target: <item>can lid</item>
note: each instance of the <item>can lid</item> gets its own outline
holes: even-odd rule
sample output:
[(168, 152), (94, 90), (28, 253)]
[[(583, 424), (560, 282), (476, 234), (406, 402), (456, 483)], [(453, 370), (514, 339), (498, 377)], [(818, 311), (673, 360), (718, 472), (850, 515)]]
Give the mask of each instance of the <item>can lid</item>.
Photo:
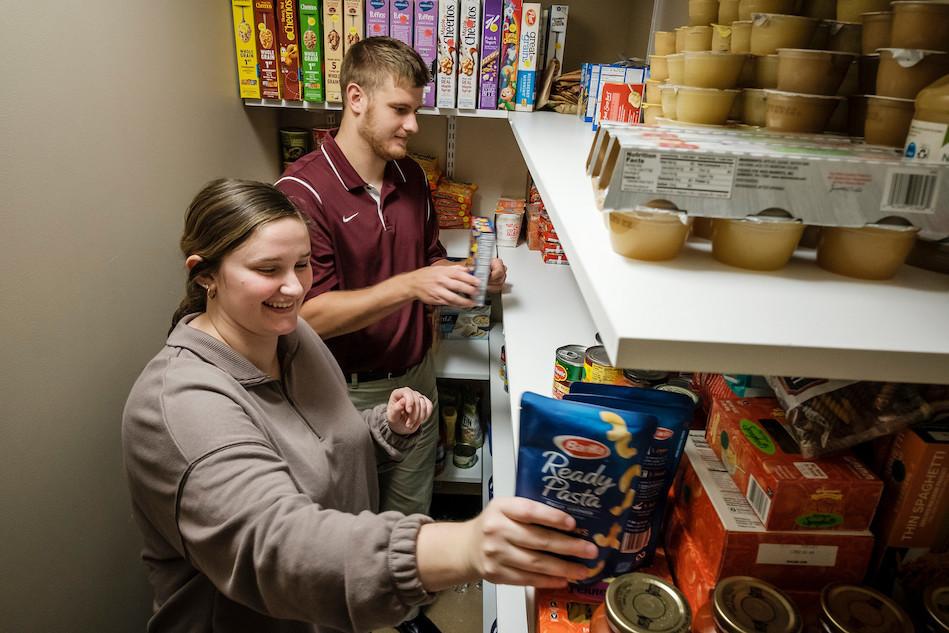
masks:
[(924, 604), (927, 615), (930, 621), (935, 625), (935, 630), (949, 631), (949, 585), (935, 585), (930, 587), (925, 591), (924, 600)]
[(624, 376), (625, 376), (632, 380), (637, 381), (653, 383), (657, 383), (666, 380), (670, 376), (668, 372), (657, 370), (629, 369), (623, 369)]
[(612, 628), (619, 633), (684, 633), (689, 631), (691, 623), (691, 611), (681, 592), (672, 584), (656, 576), (638, 572), (620, 576), (613, 580), (607, 591), (605, 600), (607, 616)]
[(657, 390), (682, 394), (690, 398), (694, 404), (698, 404), (699, 398), (697, 394), (690, 389), (682, 386), (671, 384), (663, 384), (655, 387)]
[(603, 345), (597, 345), (586, 349), (585, 356), (592, 364), (594, 363), (598, 365), (608, 366), (612, 366), (609, 358)]
[(913, 633), (914, 627), (907, 614), (887, 596), (866, 587), (836, 583), (827, 586), (821, 591), (820, 605), (821, 609), (820, 618), (827, 633), (894, 633), (900, 631), (907, 633)]
[(802, 620), (796, 607), (783, 592), (766, 582), (747, 576), (735, 576), (720, 580), (715, 587), (712, 604), (713, 618), (720, 629), (728, 633), (798, 633), (802, 627)]
[(585, 347), (581, 345), (575, 345), (571, 344), (558, 348), (556, 352), (557, 359), (558, 358), (565, 361), (577, 363), (582, 365), (586, 351)]

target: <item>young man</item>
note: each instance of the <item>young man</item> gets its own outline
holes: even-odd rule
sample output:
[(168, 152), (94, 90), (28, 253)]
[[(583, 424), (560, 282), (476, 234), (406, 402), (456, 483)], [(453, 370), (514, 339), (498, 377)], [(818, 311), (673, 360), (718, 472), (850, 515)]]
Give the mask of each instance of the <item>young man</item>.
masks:
[[(473, 306), (468, 297), (480, 282), (461, 266), (450, 263), (438, 238), (438, 225), (425, 175), (417, 163), (406, 157), (408, 139), (418, 131), (416, 116), (430, 72), (413, 49), (393, 38), (377, 37), (361, 41), (349, 50), (341, 68), (344, 108), (340, 129), (322, 147), (293, 163), (275, 185), (313, 220), (310, 227), (314, 280), (301, 314), (327, 343), (345, 373), (352, 402), (361, 410), (386, 402), (392, 389), (409, 385), (429, 398), (435, 406), (415, 450), (381, 478), (381, 510), (427, 513), (431, 499), (438, 420), (438, 402), (431, 353), (432, 334), (427, 305)], [(488, 289), (499, 290), (507, 275), (502, 261), (494, 259)]]

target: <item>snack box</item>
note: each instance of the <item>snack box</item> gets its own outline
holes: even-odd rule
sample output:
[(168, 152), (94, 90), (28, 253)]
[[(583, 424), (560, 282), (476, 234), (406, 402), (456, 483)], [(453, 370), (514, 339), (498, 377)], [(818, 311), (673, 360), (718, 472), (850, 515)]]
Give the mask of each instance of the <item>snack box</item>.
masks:
[(604, 86), (601, 95), (599, 120), (620, 123), (638, 123), (642, 104), (644, 88), (643, 84), (608, 83)]
[(546, 42), (545, 67), (550, 64), (553, 60), (557, 59), (557, 67), (553, 74), (554, 80), (562, 74), (566, 31), (569, 5), (552, 5), (549, 9), (548, 18), (546, 24)]
[(300, 44), (297, 37), (298, 27), (298, 12), (296, 0), (277, 0), (276, 10), (278, 29), (279, 57), (279, 63), (281, 90), (281, 98), (288, 100), (302, 100), (302, 95), (300, 77)]
[(280, 89), (279, 68), (277, 62), (277, 39), (276, 35), (277, 25), (273, 0), (254, 0), (254, 21), (257, 27), (256, 32), (257, 63), (259, 67), (261, 98), (268, 99), (280, 99)]
[(481, 306), (485, 304), (488, 281), (490, 276), (491, 264), (495, 251), (496, 238), (493, 223), (485, 217), (474, 217), (471, 222), (471, 231), (469, 251), (467, 266), (471, 272), (481, 283), (479, 289), (471, 298), (475, 306)]
[(897, 434), (884, 470), (885, 493), (878, 512), (875, 532), (880, 540), (889, 547), (910, 548), (934, 548), (948, 527), (949, 519), (949, 422), (918, 425)]
[(416, 0), (415, 7), (414, 32), (414, 48), (428, 67), (432, 70), (432, 80), (424, 88), (422, 105), (426, 107), (434, 107), (436, 102), (435, 74), (435, 62), (437, 54), (438, 4), (435, 0)]
[(636, 66), (614, 65), (601, 65), (597, 76), (596, 85), (591, 95), (590, 106), (593, 110), (592, 121), (592, 130), (597, 130), (600, 124), (600, 105), (603, 99), (603, 92), (606, 86), (617, 83), (625, 84), (644, 85), (646, 74), (645, 68)]
[(478, 78), (480, 74), (480, 38), (482, 29), (481, 14), (481, 0), (461, 0), (461, 10), (459, 24), (458, 47), (458, 79), (457, 108), (476, 108), (478, 101)]
[(343, 22), (345, 35), (343, 47), (344, 57), (346, 52), (352, 46), (361, 40), (365, 38), (365, 24), (363, 4), (363, 0), (344, 0), (344, 15)]
[(366, 37), (388, 36), (390, 25), (390, 0), (367, 0), (365, 10), (365, 17), (366, 21), (365, 34)]
[(803, 459), (796, 443), (782, 425), (784, 413), (776, 399), (770, 398), (726, 399), (713, 402), (708, 422), (706, 437), (711, 448), (723, 462), (740, 490), (768, 529), (775, 530), (864, 530), (869, 528), (882, 493), (883, 483), (875, 476), (849, 451), (816, 459)]
[(325, 79), (326, 101), (338, 103), (342, 101), (342, 91), (340, 83), (340, 75), (343, 56), (343, 0), (323, 0), (324, 57), (325, 65)]
[(515, 110), (517, 80), (518, 47), (520, 40), (519, 30), (521, 24), (522, 0), (504, 0), (503, 8), (502, 31), (499, 65), (498, 88), (498, 109)]
[(498, 109), (498, 75), (502, 30), (502, 0), (484, 0), (481, 39), (481, 55), (479, 79), (478, 109)]
[(538, 42), (538, 34), (541, 22), (541, 4), (536, 2), (523, 3), (518, 47), (515, 98), (515, 111), (533, 111), (535, 102), (537, 84)]
[[(781, 208), (809, 225), (859, 227), (890, 216), (902, 217), (920, 229), (949, 234), (949, 165), (916, 164), (903, 161), (891, 150), (827, 137), (823, 138), (701, 129), (629, 127), (612, 129), (597, 187), (598, 203), (602, 210), (631, 208), (659, 197), (689, 211), (690, 216), (740, 218), (771, 208)], [(692, 181), (698, 176), (704, 184), (698, 189)]]
[[(746, 575), (762, 579), (783, 589), (808, 591), (832, 582), (860, 584), (866, 573), (874, 546), (873, 534), (868, 531), (785, 531), (767, 530), (731, 478), (724, 465), (698, 431), (692, 431), (687, 442), (676, 488), (676, 499), (668, 525), (666, 549), (676, 559), (674, 569), (680, 567), (680, 559), (691, 559), (703, 567), (695, 575), (717, 581), (727, 576)], [(673, 535), (685, 531), (695, 545), (696, 556), (683, 556)], [(678, 573), (680, 587), (688, 584)]]
[(302, 53), (302, 62), (301, 66), (303, 89), (303, 97), (304, 101), (321, 102), (325, 100), (322, 71), (322, 54), (323, 38), (321, 30), (321, 13), (318, 0), (300, 0), (300, 16)]
[(436, 92), (436, 106), (440, 108), (457, 108), (457, 90), (458, 72), (459, 0), (439, 0)]
[(240, 98), (260, 99), (260, 86), (257, 71), (257, 56), (255, 40), (254, 17), (251, 0), (232, 0), (232, 12), (234, 28), (238, 83)]
[(389, 15), (390, 19), (389, 28), (389, 35), (395, 39), (399, 40), (410, 46), (413, 46), (414, 0), (389, 0)]

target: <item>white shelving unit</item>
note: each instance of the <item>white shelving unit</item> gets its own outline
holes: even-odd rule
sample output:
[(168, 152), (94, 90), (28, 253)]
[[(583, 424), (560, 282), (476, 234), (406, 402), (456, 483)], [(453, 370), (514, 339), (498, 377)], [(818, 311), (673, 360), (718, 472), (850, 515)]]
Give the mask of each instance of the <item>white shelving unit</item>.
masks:
[(627, 259), (613, 252), (601, 213), (597, 210), (590, 181), (585, 175), (584, 161), (593, 138), (589, 126), (570, 116), (541, 112), (528, 114), (512, 113), (510, 120), (515, 136), (569, 258), (579, 289), (614, 365), (650, 369), (729, 372), (771, 375), (811, 376), (843, 379), (949, 383), (949, 277), (905, 266), (892, 282), (869, 282), (845, 278), (822, 270), (815, 264), (813, 252), (799, 251), (786, 269), (772, 273), (746, 271), (720, 264), (710, 256), (708, 242), (690, 240), (680, 257), (667, 262), (651, 263)]
[(467, 229), (440, 229), (439, 236), (441, 242), (446, 249), (448, 257), (453, 258), (464, 258), (468, 256), (471, 231)]
[(435, 373), (438, 378), (473, 380), (487, 380), (489, 376), (488, 360), (489, 344), (487, 337), (482, 339), (463, 339), (441, 340), (435, 356)]
[(446, 464), (445, 468), (434, 480), (438, 482), (443, 482), (469, 484), (482, 484), (484, 475), (490, 471), (485, 469), (483, 455), (485, 451), (484, 447), (478, 449), (477, 454), (477, 461), (475, 465), (470, 468), (459, 468), (455, 466), (450, 455), (446, 455)]
[[(315, 111), (334, 110), (338, 111), (342, 109), (342, 104), (338, 103), (295, 101), (267, 99), (243, 99), (244, 106), (278, 108), (300, 110), (310, 110)], [(453, 116), (480, 118), (494, 118), (501, 119), (508, 118), (509, 112), (505, 110), (489, 110), (446, 108), (421, 108), (417, 113), (428, 115)]]

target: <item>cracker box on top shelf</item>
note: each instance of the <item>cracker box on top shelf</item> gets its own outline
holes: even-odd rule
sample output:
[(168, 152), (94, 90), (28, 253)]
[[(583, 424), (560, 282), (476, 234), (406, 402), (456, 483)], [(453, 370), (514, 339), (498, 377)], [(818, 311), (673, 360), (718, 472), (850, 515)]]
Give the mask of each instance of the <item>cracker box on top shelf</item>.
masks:
[(257, 27), (256, 32), (257, 63), (259, 67), (261, 98), (268, 99), (281, 99), (280, 88), (279, 69), (277, 59), (278, 44), (277, 37), (277, 24), (273, 0), (254, 0), (254, 21)]
[(503, 8), (501, 46), (500, 51), (498, 85), (498, 109), (514, 110), (517, 84), (518, 47), (520, 40), (520, 30), (522, 7), (522, 0), (504, 0)]
[(482, 27), (481, 16), (481, 0), (461, 0), (458, 41), (458, 83), (457, 108), (476, 108), (478, 101), (478, 79), (480, 72), (480, 39)]
[(281, 97), (286, 100), (302, 100), (302, 95), (300, 77), (300, 43), (298, 39), (298, 12), (296, 0), (277, 0), (276, 9), (278, 28), (279, 56), (279, 63), (281, 87)]
[(321, 13), (318, 0), (300, 0), (300, 19), (301, 43), (303, 51), (301, 69), (302, 73), (303, 97), (304, 101), (321, 102), (325, 100), (322, 69), (323, 64), (322, 55), (323, 39), (321, 27)]
[(340, 75), (343, 56), (343, 0), (323, 0), (324, 57), (325, 61), (325, 79), (326, 101), (337, 103), (342, 102), (342, 92), (340, 82)]
[(414, 0), (388, 0), (389, 4), (389, 35), (395, 39), (397, 39), (410, 46), (413, 46), (413, 38), (414, 32), (413, 28), (414, 20)]
[(483, 25), (481, 37), (481, 55), (479, 85), (479, 95), (478, 108), (483, 109), (498, 109), (498, 74), (502, 33), (502, 0), (484, 0), (483, 9)]
[(803, 459), (796, 443), (781, 424), (784, 414), (777, 400), (770, 398), (716, 400), (711, 408), (706, 435), (709, 444), (723, 462), (738, 486), (767, 528), (771, 530), (864, 530), (869, 528), (882, 493), (883, 483), (875, 476), (849, 451), (816, 459)]
[(416, 0), (414, 20), (414, 48), (419, 55), (432, 72), (432, 79), (423, 90), (423, 107), (435, 107), (436, 99), (436, 85), (435, 81), (436, 71), (435, 64), (437, 56), (438, 10), (438, 4), (436, 0)]
[(366, 28), (365, 33), (366, 37), (388, 36), (390, 23), (390, 0), (367, 0), (365, 9), (366, 15)]
[(535, 102), (538, 79), (537, 65), (538, 61), (539, 30), (541, 21), (541, 4), (536, 2), (528, 2), (523, 4), (520, 31), (520, 40), (518, 48), (515, 100), (515, 110), (522, 111), (533, 111)]
[(365, 22), (364, 15), (363, 0), (344, 0), (344, 15), (343, 19), (344, 31), (344, 43), (343, 48), (344, 54), (350, 47), (365, 38)]
[(436, 98), (436, 106), (440, 108), (457, 108), (458, 61), (459, 9), (459, 0), (439, 0), (437, 57)]
[(254, 16), (251, 0), (232, 0), (232, 9), (234, 28), (239, 94), (241, 98), (260, 99), (260, 87), (257, 69), (257, 53), (255, 41)]

